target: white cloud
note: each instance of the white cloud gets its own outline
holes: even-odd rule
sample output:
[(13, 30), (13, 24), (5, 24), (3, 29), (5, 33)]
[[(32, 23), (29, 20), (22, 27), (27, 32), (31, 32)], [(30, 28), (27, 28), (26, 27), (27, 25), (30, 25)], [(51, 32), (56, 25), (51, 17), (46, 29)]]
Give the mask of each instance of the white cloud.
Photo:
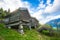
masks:
[(51, 1), (52, 0), (47, 0), (47, 4), (49, 5)]
[(60, 18), (60, 15), (56, 15), (58, 16), (49, 16), (45, 18), (40, 18), (41, 21), (40, 22), (41, 24), (45, 24), (47, 22), (53, 19), (55, 19)]
[(39, 18), (42, 18), (41, 13), (42, 15), (43, 10), (39, 10), (39, 11), (34, 13), (32, 16), (37, 18), (39, 21)]
[(45, 5), (42, 3), (45, 1), (41, 1), (38, 7), (37, 8), (37, 9), (41, 9), (45, 8)]
[(9, 0), (2, 0), (4, 1), (0, 1), (0, 9), (2, 7), (4, 10), (8, 10), (10, 7), (11, 11), (11, 12), (15, 10), (20, 7), (24, 7), (28, 8), (29, 12), (32, 13), (34, 12), (32, 10), (34, 9), (30, 8), (30, 2), (29, 4), (26, 0), (26, 2), (22, 2), (21, 0), (11, 0), (13, 1)]
[(44, 24), (49, 21), (55, 19), (60, 18), (60, 15), (54, 15), (56, 16), (50, 15), (49, 15), (45, 17), (41, 15), (46, 13), (49, 14), (47, 13), (56, 14), (54, 13), (60, 11), (60, 7), (59, 9), (60, 5), (59, 2), (60, 4), (60, 0), (54, 0), (53, 4), (50, 4), (51, 1), (49, 0), (47, 2), (48, 6), (46, 7), (45, 6), (42, 1), (42, 4), (44, 5), (40, 5), (40, 3), (37, 9), (41, 8), (42, 7), (46, 9), (43, 9), (43, 11), (39, 10), (40, 11), (35, 12), (34, 16), (39, 20), (41, 24)]
[(0, 0), (0, 9), (1, 7), (5, 10), (6, 10), (10, 9), (11, 11), (11, 12), (15, 10), (20, 7), (24, 7), (28, 8), (29, 12), (32, 13), (33, 13), (34, 8), (30, 8), (30, 3), (26, 2), (28, 1), (23, 2), (20, 0), (11, 0), (13, 1), (9, 0), (1, 0), (3, 1)]
[(59, 6), (60, 8), (60, 0), (54, 0), (54, 2), (52, 6), (50, 5), (46, 7), (45, 12), (48, 13), (56, 12), (56, 11), (60, 10)]
[(12, 11), (13, 11), (19, 7), (23, 7), (22, 3), (23, 4), (20, 0), (2, 0), (4, 1), (0, 1), (0, 9), (1, 7), (5, 10), (6, 10), (10, 8), (11, 10)]

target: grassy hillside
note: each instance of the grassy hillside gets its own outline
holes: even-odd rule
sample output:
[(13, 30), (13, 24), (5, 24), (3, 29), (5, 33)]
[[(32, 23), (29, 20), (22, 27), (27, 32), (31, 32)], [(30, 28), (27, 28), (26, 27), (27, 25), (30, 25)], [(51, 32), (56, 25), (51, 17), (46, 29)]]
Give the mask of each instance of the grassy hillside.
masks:
[[(52, 38), (38, 33), (36, 30), (33, 29), (32, 30), (25, 30), (25, 34), (24, 35), (22, 35), (15, 30), (11, 29), (4, 28), (4, 25), (3, 24), (0, 24), (0, 40), (53, 40), (53, 39), (51, 39)], [(55, 38), (54, 38), (56, 40)], [(53, 38), (53, 37), (52, 37)]]

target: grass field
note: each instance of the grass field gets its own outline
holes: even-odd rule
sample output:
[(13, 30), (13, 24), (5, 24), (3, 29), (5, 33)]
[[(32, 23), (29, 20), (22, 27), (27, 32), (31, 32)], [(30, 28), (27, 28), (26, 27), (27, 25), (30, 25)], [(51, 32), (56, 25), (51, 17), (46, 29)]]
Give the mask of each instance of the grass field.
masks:
[(0, 24), (0, 40), (60, 40), (59, 38), (51, 37), (44, 35), (43, 35), (39, 33), (35, 30), (34, 29), (30, 30), (25, 30), (25, 34), (23, 35), (22, 35), (15, 30), (11, 29), (4, 28), (4, 25), (2, 24)]

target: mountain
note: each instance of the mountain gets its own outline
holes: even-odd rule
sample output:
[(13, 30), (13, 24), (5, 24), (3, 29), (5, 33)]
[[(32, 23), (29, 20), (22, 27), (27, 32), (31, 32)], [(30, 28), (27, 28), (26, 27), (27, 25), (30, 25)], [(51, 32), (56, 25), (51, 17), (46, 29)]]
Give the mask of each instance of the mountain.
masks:
[(54, 29), (55, 28), (58, 26), (60, 29), (60, 18), (56, 19), (50, 21), (45, 24), (47, 24), (51, 25)]

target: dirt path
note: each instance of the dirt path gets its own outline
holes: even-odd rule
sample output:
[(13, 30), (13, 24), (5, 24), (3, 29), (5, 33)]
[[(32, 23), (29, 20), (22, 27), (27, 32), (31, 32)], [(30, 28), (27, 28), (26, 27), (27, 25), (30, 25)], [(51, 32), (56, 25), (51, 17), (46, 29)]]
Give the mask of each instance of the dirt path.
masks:
[(0, 35), (0, 40), (5, 40), (1, 37)]

